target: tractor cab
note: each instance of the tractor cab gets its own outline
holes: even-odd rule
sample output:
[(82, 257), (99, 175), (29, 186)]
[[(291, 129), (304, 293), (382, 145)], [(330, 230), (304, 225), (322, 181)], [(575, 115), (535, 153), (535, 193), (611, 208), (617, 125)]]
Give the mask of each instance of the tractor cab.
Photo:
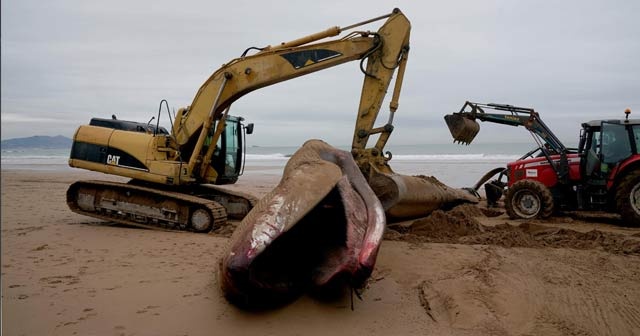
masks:
[(640, 146), (640, 120), (596, 120), (583, 123), (580, 138), (579, 152), (583, 163), (581, 169), (582, 176), (590, 180), (599, 180), (604, 182), (611, 177), (611, 173), (619, 168), (618, 166), (624, 164), (628, 159), (638, 155), (638, 149)]
[(617, 190), (620, 178), (640, 166), (640, 155), (638, 151), (640, 147), (640, 119), (628, 119), (628, 113), (627, 118), (620, 120), (594, 120), (582, 124), (579, 147), (579, 154), (581, 158), (580, 170), (582, 178), (581, 194), (577, 202), (586, 208), (601, 208), (614, 207), (616, 203), (615, 194), (612, 190)]

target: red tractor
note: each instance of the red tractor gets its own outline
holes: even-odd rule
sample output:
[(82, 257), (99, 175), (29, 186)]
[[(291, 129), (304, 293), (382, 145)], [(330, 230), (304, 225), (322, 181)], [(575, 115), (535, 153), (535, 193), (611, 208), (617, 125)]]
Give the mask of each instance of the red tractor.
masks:
[[(625, 110), (626, 118), (619, 120), (594, 120), (582, 124), (578, 149), (565, 147), (544, 123), (533, 109), (500, 104), (482, 104), (466, 102), (459, 112), (444, 116), (455, 142), (470, 144), (479, 130), (478, 120), (514, 126), (523, 126), (531, 132), (538, 146), (516, 161), (507, 164), (506, 168), (495, 169), (488, 173), (471, 189), (476, 192), (484, 183), (488, 204), (495, 204), (503, 194), (506, 211), (511, 218), (545, 218), (557, 210), (593, 210), (620, 213), (624, 225), (640, 226), (640, 119), (629, 119), (630, 109)], [(506, 113), (485, 113), (485, 109), (497, 110)], [(499, 174), (498, 178), (485, 184), (494, 174)]]

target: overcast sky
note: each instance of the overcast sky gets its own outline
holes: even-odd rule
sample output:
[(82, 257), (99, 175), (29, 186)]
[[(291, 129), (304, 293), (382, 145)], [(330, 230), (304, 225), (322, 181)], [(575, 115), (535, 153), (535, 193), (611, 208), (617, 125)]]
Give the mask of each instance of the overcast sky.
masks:
[[(174, 109), (190, 104), (198, 88), (216, 69), (252, 46), (262, 46), (287, 41), (337, 25), (344, 26), (387, 13), (398, 6), (412, 22), (411, 47), (401, 99), (390, 144), (450, 143), (451, 139), (442, 116), (458, 110), (465, 101), (504, 103), (535, 108), (565, 143), (576, 144), (581, 121), (622, 117), (625, 108), (630, 107), (635, 118), (640, 118), (640, 1), (371, 1), (316, 1), (116, 0), (104, 1), (70, 0), (6, 0), (1, 2), (1, 97), (2, 139), (39, 135), (72, 135), (77, 127), (95, 117), (109, 118), (114, 113), (121, 119), (145, 122), (157, 113), (159, 101), (166, 98)], [(252, 92), (236, 102), (230, 112), (257, 124), (249, 145), (298, 145), (310, 138), (321, 138), (335, 145), (350, 145), (363, 77), (357, 62), (353, 62)], [(476, 142), (527, 142), (532, 140), (524, 129), (483, 123)], [(377, 125), (386, 122), (389, 102), (385, 102)], [(376, 31), (380, 22), (365, 28)], [(161, 123), (169, 127), (165, 113)]]

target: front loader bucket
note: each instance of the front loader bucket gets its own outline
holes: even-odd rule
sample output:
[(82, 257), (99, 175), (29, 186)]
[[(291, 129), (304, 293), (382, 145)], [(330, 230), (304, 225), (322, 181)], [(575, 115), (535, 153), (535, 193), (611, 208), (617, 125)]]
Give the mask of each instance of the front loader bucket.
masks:
[(444, 118), (449, 129), (455, 142), (467, 144), (471, 143), (479, 131), (480, 127), (478, 123), (475, 120), (467, 118), (459, 114), (455, 113), (444, 116)]

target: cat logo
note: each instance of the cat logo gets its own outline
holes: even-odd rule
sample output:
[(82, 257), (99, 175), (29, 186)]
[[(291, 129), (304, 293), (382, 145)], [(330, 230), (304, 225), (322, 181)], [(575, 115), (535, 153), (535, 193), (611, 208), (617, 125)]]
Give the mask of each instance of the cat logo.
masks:
[(108, 154), (107, 157), (106, 163), (110, 165), (119, 165), (120, 156)]

